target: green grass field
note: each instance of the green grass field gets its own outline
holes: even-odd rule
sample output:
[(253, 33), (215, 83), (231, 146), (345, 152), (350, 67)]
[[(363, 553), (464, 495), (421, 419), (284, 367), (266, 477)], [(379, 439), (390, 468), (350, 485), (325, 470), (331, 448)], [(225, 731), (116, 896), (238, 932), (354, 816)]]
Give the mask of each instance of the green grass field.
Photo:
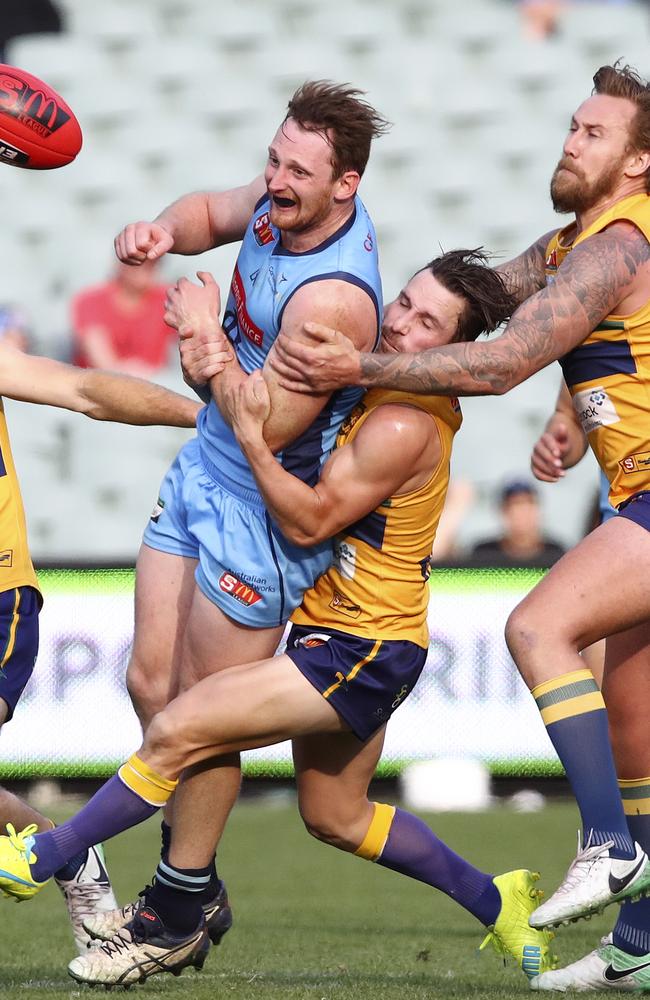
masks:
[[(220, 871), (228, 883), (236, 923), (219, 948), (213, 948), (202, 973), (186, 970), (180, 978), (156, 977), (129, 994), (152, 998), (259, 1000), (419, 1000), (423, 998), (517, 998), (529, 992), (525, 976), (490, 952), (477, 953), (483, 934), (477, 922), (446, 897), (425, 886), (315, 842), (305, 834), (294, 805), (284, 795), (270, 796), (268, 804), (242, 802), (234, 812), (220, 852)], [(482, 814), (450, 814), (425, 817), (438, 834), (480, 867), (495, 872), (518, 867), (535, 867), (543, 872), (542, 885), (552, 890), (560, 879), (574, 853), (578, 813), (571, 804), (552, 804), (538, 814), (518, 814), (503, 806)], [(65, 966), (74, 953), (63, 903), (56, 888), (49, 885), (36, 899), (22, 904), (0, 899), (1, 937), (0, 997), (15, 1000), (50, 997), (100, 996), (72, 982)], [(108, 844), (107, 857), (120, 902), (131, 899), (151, 874), (158, 848), (158, 825), (154, 820)], [(613, 907), (605, 916), (564, 929), (555, 943), (563, 965), (591, 948), (612, 925), (617, 910)]]

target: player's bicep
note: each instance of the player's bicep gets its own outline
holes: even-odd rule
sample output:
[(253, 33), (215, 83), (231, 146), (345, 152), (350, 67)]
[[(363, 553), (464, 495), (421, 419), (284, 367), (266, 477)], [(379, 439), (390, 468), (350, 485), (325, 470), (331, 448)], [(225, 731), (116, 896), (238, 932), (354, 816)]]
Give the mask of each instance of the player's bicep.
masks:
[(589, 238), (572, 250), (560, 267), (554, 282), (521, 305), (514, 314), (503, 336), (494, 342), (501, 354), (511, 355), (516, 363), (517, 381), (522, 381), (529, 375), (562, 356), (584, 341), (606, 316), (613, 312), (632, 286), (641, 269), (650, 262), (650, 246), (640, 230), (627, 225), (616, 225)]
[(210, 192), (208, 196), (208, 216), (213, 245), (217, 246), (242, 239), (256, 204), (266, 189), (263, 176), (258, 176), (249, 184), (222, 192)]
[[(291, 339), (305, 340), (304, 323), (314, 320), (342, 331), (362, 350), (371, 350), (375, 343), (378, 329), (378, 316), (376, 306), (367, 292), (358, 286), (338, 280), (323, 280), (304, 285), (290, 299), (283, 313), (281, 332)], [(271, 415), (265, 426), (265, 440), (274, 451), (293, 440), (309, 427), (324, 406), (331, 393), (309, 394), (295, 393), (282, 387), (270, 361), (274, 348), (272, 347), (263, 369), (271, 399)]]

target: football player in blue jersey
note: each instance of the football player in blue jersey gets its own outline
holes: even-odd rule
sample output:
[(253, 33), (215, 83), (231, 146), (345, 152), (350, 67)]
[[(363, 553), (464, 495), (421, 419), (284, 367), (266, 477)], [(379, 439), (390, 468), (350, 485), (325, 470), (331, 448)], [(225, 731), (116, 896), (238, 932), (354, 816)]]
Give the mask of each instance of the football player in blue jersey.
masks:
[[(163, 483), (138, 557), (134, 647), (126, 681), (143, 727), (177, 693), (217, 670), (273, 654), (288, 618), (306, 590), (331, 562), (331, 544), (322, 543), (305, 550), (291, 544), (269, 520), (251, 472), (230, 427), (229, 398), (241, 375), (263, 366), (280, 330), (290, 337), (301, 337), (303, 322), (311, 315), (341, 326), (360, 349), (372, 350), (378, 336), (383, 305), (373, 224), (356, 192), (374, 139), (388, 126), (355, 88), (319, 81), (304, 84), (291, 98), (286, 117), (271, 140), (264, 176), (226, 193), (190, 193), (164, 210), (155, 221), (131, 224), (116, 238), (117, 257), (135, 265), (166, 253), (196, 254), (222, 244), (242, 240), (223, 320), (238, 360), (214, 385), (214, 396), (198, 422), (198, 437), (180, 452)], [(172, 927), (176, 937), (196, 931), (194, 911), (187, 901), (201, 896), (212, 941), (219, 941), (232, 922), (227, 899), (215, 867), (215, 848), (240, 787), (239, 757), (232, 754), (187, 770), (164, 820), (161, 862), (148, 897), (165, 926)], [(309, 483), (314, 483), (341, 421), (360, 396), (357, 390), (299, 398), (282, 390), (270, 375), (273, 415), (265, 426), (265, 438), (284, 466)], [(181, 285), (181, 299), (169, 307), (168, 320), (185, 329), (192, 326), (192, 299), (187, 309)], [(209, 286), (200, 301), (213, 325), (219, 324), (219, 295)], [(175, 868), (169, 854), (173, 830), (173, 851), (184, 858), (183, 870)]]

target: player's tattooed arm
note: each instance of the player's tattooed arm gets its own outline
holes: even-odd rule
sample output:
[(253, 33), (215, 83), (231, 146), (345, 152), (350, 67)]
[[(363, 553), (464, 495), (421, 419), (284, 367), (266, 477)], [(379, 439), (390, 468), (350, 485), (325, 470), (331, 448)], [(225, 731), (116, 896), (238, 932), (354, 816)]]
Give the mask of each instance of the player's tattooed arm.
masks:
[(639, 230), (627, 223), (617, 223), (577, 245), (559, 268), (554, 282), (528, 299), (517, 309), (502, 335), (495, 340), (453, 344), (413, 354), (358, 353), (341, 333), (310, 324), (309, 331), (317, 346), (282, 343), (282, 384), (296, 391), (321, 391), (349, 384), (397, 389), (409, 392), (443, 395), (498, 395), (504, 393), (582, 342), (608, 314), (613, 312), (641, 279), (647, 280), (650, 262), (650, 246)]
[(545, 269), (546, 249), (555, 229), (541, 236), (541, 237), (521, 254), (496, 268), (503, 274), (510, 291), (516, 296), (519, 304), (545, 287)]

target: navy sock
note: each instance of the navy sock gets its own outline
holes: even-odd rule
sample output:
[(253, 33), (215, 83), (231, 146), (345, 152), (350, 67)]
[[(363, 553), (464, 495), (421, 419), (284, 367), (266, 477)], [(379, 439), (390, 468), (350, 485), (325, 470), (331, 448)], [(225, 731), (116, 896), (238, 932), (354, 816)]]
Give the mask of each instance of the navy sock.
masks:
[(480, 871), (454, 852), (418, 817), (396, 808), (387, 838), (380, 855), (376, 859), (378, 864), (426, 883), (442, 891), (471, 913), (487, 926), (495, 923), (501, 908), (501, 898), (491, 876)]
[[(209, 882), (207, 886), (201, 893), (201, 903), (207, 903), (212, 902), (217, 895), (221, 887), (221, 882), (217, 873), (216, 866), (216, 855), (208, 867), (210, 874)], [(161, 852), (160, 856), (162, 861), (168, 863), (172, 837), (172, 829), (163, 818), (161, 825)]]
[[(650, 898), (644, 898), (635, 902), (624, 902), (620, 909), (618, 919), (613, 931), (613, 943), (619, 948), (629, 954), (641, 956), (650, 953)], [(631, 837), (650, 855), (650, 777), (631, 781), (623, 780), (619, 782)]]
[(129, 788), (116, 775), (105, 783), (87, 804), (72, 819), (50, 831), (37, 834), (34, 838), (34, 852), (38, 860), (30, 866), (35, 881), (45, 881), (75, 856), (93, 845), (101, 842), (143, 821), (156, 812), (159, 807), (151, 805)]
[(161, 850), (160, 854), (161, 860), (166, 861), (168, 860), (171, 845), (172, 831), (171, 826), (167, 824), (164, 818), (161, 822)]
[(209, 867), (198, 869), (181, 869), (170, 865), (168, 861), (161, 860), (157, 868), (153, 887), (147, 892), (146, 903), (153, 908), (167, 928), (175, 934), (180, 936), (189, 935), (197, 928), (203, 915), (201, 898), (209, 883), (210, 876)]
[(611, 840), (614, 844), (609, 855), (618, 858), (632, 858), (635, 854), (622, 805), (609, 737), (607, 715), (601, 693), (590, 671), (582, 668), (537, 686), (532, 691), (554, 747), (563, 765), (581, 813), (583, 832), (583, 843), (601, 844)]

